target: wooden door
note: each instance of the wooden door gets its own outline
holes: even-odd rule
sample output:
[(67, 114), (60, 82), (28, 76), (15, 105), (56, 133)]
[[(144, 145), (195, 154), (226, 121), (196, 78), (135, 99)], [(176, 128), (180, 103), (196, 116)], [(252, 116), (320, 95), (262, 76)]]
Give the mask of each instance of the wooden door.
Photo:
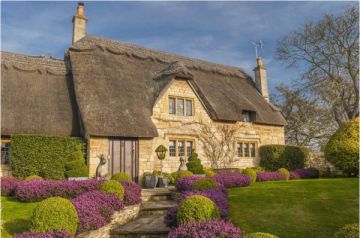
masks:
[(124, 172), (131, 176), (133, 181), (138, 181), (139, 166), (138, 151), (138, 139), (124, 139), (110, 139), (109, 148), (110, 159), (109, 163), (111, 175), (120, 172)]

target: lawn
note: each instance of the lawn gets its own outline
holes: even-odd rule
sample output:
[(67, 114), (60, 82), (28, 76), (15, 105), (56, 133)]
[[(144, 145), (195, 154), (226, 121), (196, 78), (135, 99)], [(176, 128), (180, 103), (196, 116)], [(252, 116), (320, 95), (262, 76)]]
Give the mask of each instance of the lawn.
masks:
[(11, 198), (5, 197), (1, 197), (1, 226), (2, 224), (1, 233), (1, 237), (7, 238), (8, 237), (12, 237), (12, 235), (16, 233), (20, 233), (28, 230), (29, 221), (33, 210), (37, 203), (22, 203), (15, 200)]
[(277, 235), (281, 238), (300, 238), (304, 237), (319, 238), (331, 238), (337, 230), (345, 224), (352, 223), (358, 223), (359, 219), (359, 181), (357, 177), (352, 179), (321, 179), (268, 182), (256, 183), (248, 187), (229, 189), (229, 196), (231, 221), (246, 232), (254, 232), (259, 231), (271, 233)]

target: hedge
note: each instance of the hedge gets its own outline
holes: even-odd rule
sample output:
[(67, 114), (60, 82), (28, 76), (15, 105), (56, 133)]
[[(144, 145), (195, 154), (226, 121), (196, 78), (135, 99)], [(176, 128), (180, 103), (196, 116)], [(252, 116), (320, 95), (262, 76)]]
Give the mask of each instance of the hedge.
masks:
[(31, 175), (37, 175), (47, 179), (64, 179), (65, 163), (73, 158), (73, 154), (77, 145), (79, 145), (84, 149), (84, 141), (79, 138), (48, 136), (26, 135), (14, 135), (11, 139), (11, 156), (12, 172), (14, 176), (24, 178)]
[(265, 168), (267, 170), (271, 171), (275, 171), (281, 168), (286, 168), (287, 170), (291, 170), (299, 168), (304, 168), (309, 156), (309, 150), (305, 147), (294, 146), (284, 145), (265, 145), (260, 147), (259, 151), (261, 160), (260, 161), (260, 166)]

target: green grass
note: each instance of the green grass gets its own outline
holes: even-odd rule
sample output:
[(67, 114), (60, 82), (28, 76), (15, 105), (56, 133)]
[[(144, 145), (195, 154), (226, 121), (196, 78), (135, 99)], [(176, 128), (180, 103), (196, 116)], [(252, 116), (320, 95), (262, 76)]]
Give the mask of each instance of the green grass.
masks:
[(12, 198), (6, 197), (1, 197), (1, 226), (2, 224), (1, 233), (1, 237), (5, 238), (10, 237), (16, 233), (20, 233), (29, 230), (29, 224), (31, 215), (33, 210), (38, 203), (27, 203), (19, 202)]
[(256, 183), (246, 188), (235, 188), (229, 190), (230, 213), (231, 221), (247, 233), (259, 231), (271, 233), (277, 235), (281, 238), (332, 238), (337, 230), (344, 225), (350, 223), (358, 223), (359, 219), (359, 181), (357, 177), (352, 179), (326, 179), (300, 180), (269, 182)]

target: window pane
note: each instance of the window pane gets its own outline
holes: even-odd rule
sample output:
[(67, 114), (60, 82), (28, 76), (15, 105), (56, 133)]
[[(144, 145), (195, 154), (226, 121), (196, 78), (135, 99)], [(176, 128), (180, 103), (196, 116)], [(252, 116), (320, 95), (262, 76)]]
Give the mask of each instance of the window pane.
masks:
[(184, 115), (184, 100), (182, 99), (177, 99), (177, 114), (180, 115)]
[(9, 164), (10, 158), (10, 143), (7, 142), (3, 143), (5, 142), (1, 143), (1, 164)]
[(169, 114), (174, 114), (176, 113), (175, 109), (176, 111), (175, 106), (175, 98), (173, 98), (169, 97)]
[(249, 157), (249, 144), (247, 143), (242, 144), (244, 145), (244, 157)]
[(193, 149), (193, 142), (191, 141), (187, 141), (186, 143), (187, 157), (190, 157), (192, 149)]
[(242, 143), (238, 143), (237, 146), (237, 156), (239, 157), (243, 157), (243, 152)]
[(178, 156), (184, 156), (185, 150), (184, 152), (185, 147), (184, 149), (185, 142), (183, 141), (178, 141)]
[(192, 116), (192, 109), (193, 111), (192, 106), (192, 102), (194, 101), (190, 100), (186, 100), (186, 116)]
[(169, 153), (170, 157), (175, 157), (176, 155), (176, 141), (172, 140), (169, 142)]
[(255, 157), (255, 143), (251, 143), (250, 146), (250, 150), (251, 156), (249, 157)]
[(249, 112), (244, 112), (242, 113), (243, 119), (243, 121), (246, 122), (250, 122), (250, 116)]

